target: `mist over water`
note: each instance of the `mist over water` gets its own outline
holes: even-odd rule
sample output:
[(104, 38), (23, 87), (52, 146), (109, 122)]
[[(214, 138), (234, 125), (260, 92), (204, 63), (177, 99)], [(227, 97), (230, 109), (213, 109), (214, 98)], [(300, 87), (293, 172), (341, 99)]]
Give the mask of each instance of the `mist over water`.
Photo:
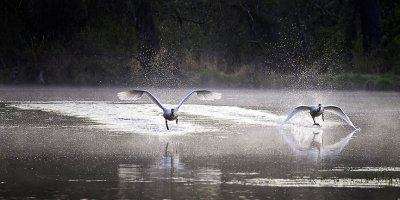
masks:
[[(400, 141), (398, 120), (400, 116), (399, 94), (390, 92), (348, 92), (307, 90), (303, 91), (281, 90), (212, 89), (222, 94), (222, 99), (213, 101), (200, 101), (194, 96), (180, 108), (179, 123), (169, 122), (170, 131), (166, 130), (161, 110), (146, 97), (134, 102), (118, 101), (116, 92), (124, 91), (128, 88), (27, 88), (23, 89), (1, 88), (2, 96), (0, 110), (0, 138), (4, 144), (0, 148), (0, 193), (2, 198), (57, 198), (136, 199), (156, 198), (183, 199), (191, 198), (210, 199), (232, 198), (259, 199), (271, 198), (294, 199), (320, 198), (325, 199), (355, 199), (368, 198), (372, 195), (378, 199), (399, 199), (400, 178), (399, 145)], [(354, 130), (336, 115), (326, 113), (325, 122), (319, 117), (315, 119), (322, 127), (313, 127), (311, 117), (306, 113), (297, 115), (285, 125), (280, 126), (287, 114), (298, 105), (313, 105), (318, 103), (339, 105), (360, 130)], [(174, 107), (191, 89), (149, 89), (167, 107)]]

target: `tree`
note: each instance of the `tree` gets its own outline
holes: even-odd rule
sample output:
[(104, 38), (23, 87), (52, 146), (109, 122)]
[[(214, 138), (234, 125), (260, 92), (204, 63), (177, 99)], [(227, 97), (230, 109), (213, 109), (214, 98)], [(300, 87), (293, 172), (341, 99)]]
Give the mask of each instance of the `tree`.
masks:
[(379, 45), (382, 39), (383, 31), (382, 32), (381, 11), (380, 0), (355, 0), (355, 13), (359, 15), (361, 24), (361, 33), (364, 39), (364, 50), (368, 52), (368, 51), (375, 50)]
[(144, 74), (147, 78), (151, 76), (152, 66), (154, 58), (160, 49), (160, 41), (158, 35), (158, 30), (155, 23), (153, 15), (152, 4), (152, 0), (133, 0), (134, 8), (134, 22), (138, 35), (138, 53), (136, 58), (140, 63), (141, 66), (144, 70)]

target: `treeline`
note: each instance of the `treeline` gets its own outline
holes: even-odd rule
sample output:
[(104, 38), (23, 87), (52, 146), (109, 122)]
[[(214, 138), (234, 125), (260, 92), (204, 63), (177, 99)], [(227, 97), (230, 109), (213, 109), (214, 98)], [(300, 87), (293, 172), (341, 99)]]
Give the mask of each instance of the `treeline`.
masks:
[(359, 77), (369, 74), (376, 76), (391, 77), (390, 80), (381, 79), (386, 83), (393, 81), (397, 84), (400, 67), (400, 2), (396, 0), (207, 0), (37, 0), (5, 0), (0, 2), (0, 83), (7, 84), (13, 83), (20, 84), (38, 83), (49, 84), (106, 85), (145, 85), (164, 86), (185, 85), (190, 86), (216, 83), (228, 86), (251, 86), (258, 87), (281, 86), (293, 82), (293, 86), (311, 85), (319, 84), (312, 80), (316, 74), (323, 74), (323, 80), (334, 83), (333, 77), (348, 77), (343, 74)]

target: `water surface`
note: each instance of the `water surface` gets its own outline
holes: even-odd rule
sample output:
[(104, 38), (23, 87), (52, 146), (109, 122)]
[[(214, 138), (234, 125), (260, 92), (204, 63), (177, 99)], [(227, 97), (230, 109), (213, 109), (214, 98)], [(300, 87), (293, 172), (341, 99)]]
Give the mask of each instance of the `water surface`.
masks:
[[(146, 97), (134, 102), (125, 102), (117, 100), (116, 93), (129, 88), (72, 88), (2, 87), (1, 91), (0, 118), (0, 198), (75, 199), (280, 199), (395, 199), (400, 198), (400, 149), (399, 122), (400, 116), (399, 93), (389, 92), (250, 90), (240, 89), (216, 90), (222, 94), (222, 99), (214, 101), (200, 101), (193, 96), (180, 110), (179, 123), (169, 122), (170, 130), (166, 130), (161, 110)], [(326, 114), (324, 123), (318, 118), (322, 128), (312, 127), (312, 120), (307, 113), (299, 115), (284, 126), (279, 126), (288, 113), (297, 105), (318, 103), (339, 105), (360, 130), (355, 131), (338, 117), (332, 114)], [(169, 107), (175, 105), (190, 89), (148, 89)]]

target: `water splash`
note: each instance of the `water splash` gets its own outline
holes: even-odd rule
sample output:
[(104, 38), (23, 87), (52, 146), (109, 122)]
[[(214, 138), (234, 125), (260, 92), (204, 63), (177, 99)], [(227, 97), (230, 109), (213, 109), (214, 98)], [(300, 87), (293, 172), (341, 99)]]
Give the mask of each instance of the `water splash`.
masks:
[[(166, 130), (165, 126), (165, 122), (162, 116), (162, 112), (155, 104), (133, 104), (109, 102), (97, 101), (58, 101), (54, 102), (19, 102), (11, 105), (20, 109), (30, 109), (56, 113), (62, 115), (78, 117), (97, 123), (91, 126), (98, 128), (127, 133), (152, 134), (169, 134), (167, 135), (194, 133), (238, 133), (239, 129), (251, 126), (279, 126), (285, 117), (271, 113), (266, 110), (256, 110), (232, 106), (191, 105), (191, 104), (184, 105), (181, 109), (179, 115), (179, 123), (177, 126), (174, 122), (170, 122), (170, 131)], [(305, 114), (292, 120), (291, 124), (285, 125), (285, 127), (290, 127), (311, 124), (311, 118)], [(330, 127), (340, 125), (338, 122), (331, 121), (324, 123), (324, 127)], [(167, 107), (172, 107), (175, 105), (164, 105)]]

